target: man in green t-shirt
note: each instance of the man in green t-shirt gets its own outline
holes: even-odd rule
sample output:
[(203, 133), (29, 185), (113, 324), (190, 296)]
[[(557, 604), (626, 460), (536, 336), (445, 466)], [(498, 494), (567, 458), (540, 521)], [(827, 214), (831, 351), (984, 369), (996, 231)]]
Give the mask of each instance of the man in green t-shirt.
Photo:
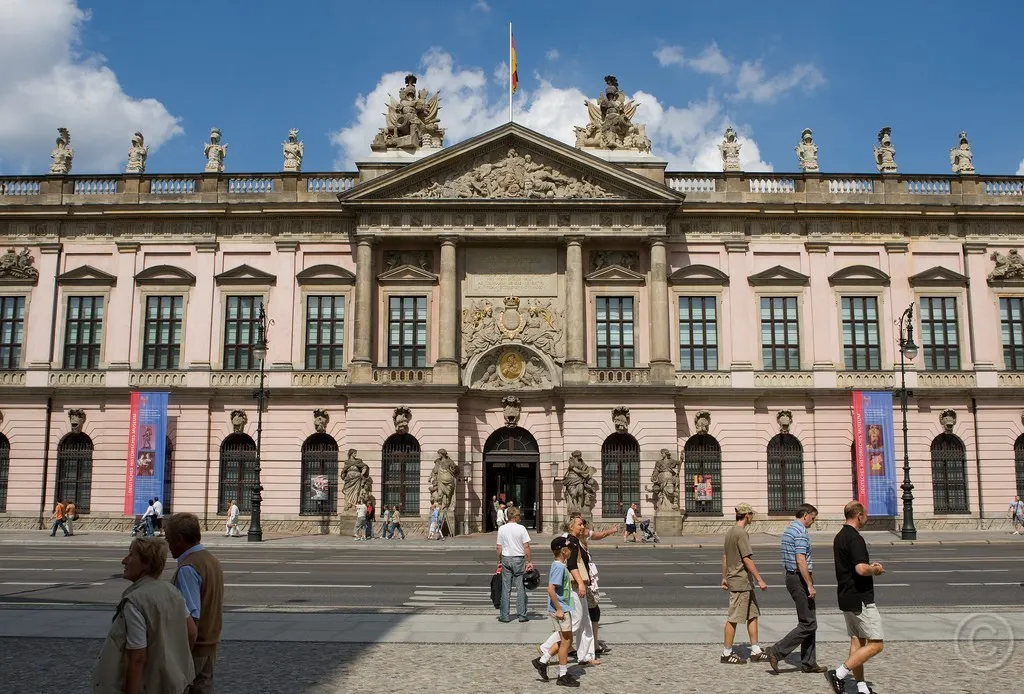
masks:
[(732, 648), (738, 623), (742, 621), (746, 624), (751, 646), (751, 662), (768, 662), (768, 657), (758, 645), (758, 623), (759, 609), (753, 589), (754, 581), (762, 591), (767, 589), (752, 558), (752, 551), (747, 530), (754, 517), (754, 509), (748, 504), (742, 503), (735, 507), (736, 523), (726, 534), (722, 559), (722, 589), (729, 592), (729, 611), (724, 630), (724, 648), (720, 662), (727, 664), (746, 664), (746, 660), (734, 653)]

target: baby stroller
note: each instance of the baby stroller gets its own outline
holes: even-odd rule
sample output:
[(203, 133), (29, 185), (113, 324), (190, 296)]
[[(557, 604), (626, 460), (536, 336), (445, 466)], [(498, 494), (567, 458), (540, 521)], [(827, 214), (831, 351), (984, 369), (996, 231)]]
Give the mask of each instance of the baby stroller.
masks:
[(651, 519), (645, 519), (640, 522), (639, 526), (642, 536), (641, 541), (645, 543), (649, 542), (658, 543), (660, 540), (656, 532), (651, 526)]
[(137, 515), (130, 530), (130, 537), (147, 536), (147, 526), (144, 518)]

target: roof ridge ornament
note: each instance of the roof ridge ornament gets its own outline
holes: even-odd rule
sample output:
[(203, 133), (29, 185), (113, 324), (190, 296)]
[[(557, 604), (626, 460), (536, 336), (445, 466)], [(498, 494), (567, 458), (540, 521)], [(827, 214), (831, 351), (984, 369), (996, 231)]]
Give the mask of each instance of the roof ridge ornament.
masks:
[(385, 116), (387, 125), (378, 132), (371, 144), (371, 150), (375, 152), (394, 150), (415, 151), (421, 149), (440, 149), (443, 145), (445, 130), (440, 127), (439, 114), (439, 91), (431, 95), (426, 89), (416, 90), (417, 79), (414, 74), (408, 74), (405, 78), (405, 84), (399, 91), (397, 100), (391, 95)]
[(624, 95), (619, 89), (618, 80), (613, 74), (604, 77), (606, 89), (595, 101), (585, 100), (589, 118), (587, 125), (573, 128), (576, 135), (576, 147), (609, 150), (629, 150), (645, 153), (651, 153), (651, 141), (646, 135), (645, 125), (633, 123), (639, 104), (632, 100), (627, 101)]

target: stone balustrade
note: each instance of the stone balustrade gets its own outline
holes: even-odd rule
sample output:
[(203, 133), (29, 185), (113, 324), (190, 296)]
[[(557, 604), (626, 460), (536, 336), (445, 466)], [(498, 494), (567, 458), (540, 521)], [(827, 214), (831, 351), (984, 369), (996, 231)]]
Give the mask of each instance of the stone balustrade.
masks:
[(129, 378), (129, 384), (133, 387), (185, 387), (187, 384), (187, 372), (183, 371), (131, 371)]
[(695, 388), (727, 388), (731, 387), (731, 376), (730, 372), (711, 371), (694, 371), (692, 372), (677, 372), (675, 382), (676, 386), (680, 387)]
[(433, 373), (431, 368), (417, 368), (419, 369), (381, 367), (373, 369), (372, 374), (372, 383), (381, 385), (396, 384), (408, 385), (409, 384), (429, 384), (433, 382)]
[(106, 372), (97, 370), (86, 371), (70, 370), (62, 370), (49, 372), (48, 381), (49, 385), (61, 387), (103, 387), (106, 383)]
[(26, 372), (22, 370), (14, 370), (10, 371), (0, 371), (0, 386), (16, 386), (25, 385), (26, 381)]
[(754, 383), (757, 388), (807, 388), (813, 386), (813, 372), (809, 371), (790, 372), (774, 371), (754, 372)]
[(895, 381), (895, 373), (890, 371), (889, 372), (859, 371), (841, 371), (836, 373), (837, 384), (840, 388), (861, 389), (867, 388), (876, 389), (890, 389), (894, 387)]
[(210, 373), (210, 386), (216, 388), (249, 387), (256, 388), (259, 384), (259, 373), (256, 371), (214, 371)]
[(918, 384), (918, 388), (972, 388), (976, 386), (976, 378), (974, 372), (951, 372), (947, 371), (935, 372), (921, 371), (917, 373)]
[(348, 384), (348, 373), (344, 371), (332, 371), (328, 372), (308, 371), (292, 372), (291, 383), (293, 387), (336, 387)]
[(592, 369), (587, 370), (589, 371), (589, 383), (592, 385), (599, 385), (612, 384), (617, 385), (640, 384), (650, 384), (650, 369), (646, 368), (622, 369)]

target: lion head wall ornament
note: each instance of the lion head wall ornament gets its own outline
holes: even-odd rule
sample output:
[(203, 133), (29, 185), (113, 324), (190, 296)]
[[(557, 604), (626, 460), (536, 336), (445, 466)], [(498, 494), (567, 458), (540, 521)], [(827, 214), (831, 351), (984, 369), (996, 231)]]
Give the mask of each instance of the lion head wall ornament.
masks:
[(239, 409), (237, 410), (233, 410), (230, 415), (230, 419), (234, 434), (235, 433), (242, 433), (248, 421), (245, 411)]
[(510, 427), (514, 427), (518, 426), (521, 414), (522, 402), (517, 396), (511, 395), (503, 397), (502, 401), (503, 411), (505, 426)]
[(322, 434), (326, 432), (326, 428), (330, 420), (329, 415), (325, 409), (318, 409), (313, 410), (313, 424), (316, 433)]
[(86, 417), (85, 411), (82, 409), (72, 409), (68, 411), (69, 422), (72, 433), (81, 433)]
[(793, 420), (792, 412), (788, 410), (783, 410), (778, 413), (776, 418), (779, 426), (779, 432), (783, 434), (788, 434)]
[(695, 434), (699, 435), (708, 434), (711, 423), (711, 415), (709, 411), (705, 410), (701, 410), (696, 415), (694, 420), (695, 428)]
[(406, 406), (398, 406), (393, 412), (393, 421), (395, 429), (395, 433), (400, 434), (406, 434), (409, 430), (409, 426), (412, 416), (411, 410)]
[(946, 433), (952, 433), (957, 421), (957, 416), (955, 411), (951, 409), (946, 409), (941, 412), (939, 419), (940, 423), (943, 426)]
[(630, 423), (630, 411), (628, 407), (620, 406), (613, 409), (612, 414), (612, 422), (617, 433), (627, 433)]

